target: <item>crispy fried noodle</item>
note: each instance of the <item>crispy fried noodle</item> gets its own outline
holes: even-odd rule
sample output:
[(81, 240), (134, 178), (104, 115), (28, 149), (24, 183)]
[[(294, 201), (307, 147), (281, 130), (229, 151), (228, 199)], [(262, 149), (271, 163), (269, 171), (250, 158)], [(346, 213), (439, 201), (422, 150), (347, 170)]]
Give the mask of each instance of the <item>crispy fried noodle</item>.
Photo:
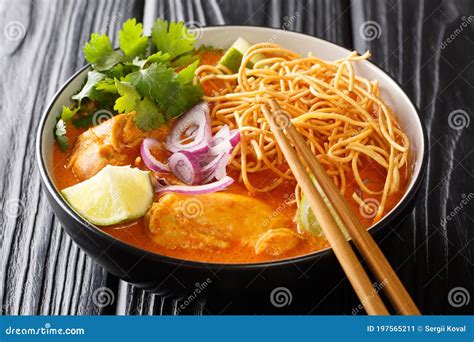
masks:
[[(398, 190), (400, 183), (400, 172), (407, 162), (409, 150), (409, 140), (401, 130), (394, 114), (381, 98), (378, 82), (355, 75), (354, 63), (369, 58), (370, 54), (358, 55), (355, 51), (342, 60), (326, 61), (310, 55), (303, 57), (276, 44), (263, 43), (254, 45), (245, 53), (239, 71), (235, 74), (222, 65), (203, 65), (197, 69), (195, 81), (212, 88), (212, 95), (204, 98), (213, 105), (211, 115), (213, 131), (226, 124), (233, 128), (240, 128), (241, 142), (233, 152), (230, 168), (240, 172), (240, 179), (251, 192), (266, 192), (279, 186), (286, 180), (294, 180), (293, 176), (261, 111), (261, 107), (269, 97), (277, 99), (284, 110), (289, 114), (292, 122), (303, 135), (311, 148), (341, 191), (346, 192), (347, 175), (351, 172), (361, 191), (351, 194), (358, 204), (364, 205), (363, 196), (381, 198), (374, 220), (380, 219), (389, 194)], [(386, 171), (385, 183), (382, 189), (371, 189), (364, 182), (359, 171), (367, 159), (377, 163)], [(256, 185), (252, 181), (252, 175), (261, 172), (273, 174), (268, 183)], [(255, 63), (251, 69), (245, 67), (254, 55), (263, 54), (267, 57)]]

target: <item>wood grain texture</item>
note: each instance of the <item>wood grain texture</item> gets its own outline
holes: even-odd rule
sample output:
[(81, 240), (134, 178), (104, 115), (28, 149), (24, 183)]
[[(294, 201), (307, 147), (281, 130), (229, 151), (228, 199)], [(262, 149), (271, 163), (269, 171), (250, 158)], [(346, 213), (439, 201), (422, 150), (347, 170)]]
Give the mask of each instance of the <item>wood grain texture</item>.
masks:
[[(2, 314), (106, 314), (139, 315), (257, 313), (261, 312), (249, 302), (244, 310), (235, 308), (235, 302), (225, 302), (218, 308), (195, 303), (180, 309), (183, 300), (160, 297), (138, 289), (108, 274), (75, 246), (61, 229), (51, 210), (41, 189), (34, 153), (34, 137), (41, 113), (54, 93), (69, 76), (85, 63), (81, 48), (92, 31), (104, 32), (116, 38), (118, 29), (128, 17), (137, 17), (148, 30), (156, 17), (192, 22), (196, 25), (244, 24), (288, 28), (321, 37), (361, 52), (371, 49), (372, 59), (402, 84), (403, 88), (419, 107), (430, 141), (428, 172), (415, 211), (382, 242), (381, 247), (424, 313), (472, 314), (474, 299), (462, 307), (452, 306), (448, 299), (452, 288), (463, 287), (474, 297), (473, 244), (474, 201), (466, 200), (474, 196), (473, 124), (467, 125), (474, 115), (474, 102), (471, 95), (474, 84), (474, 23), (469, 18), (474, 15), (473, 3), (469, 0), (442, 1), (410, 0), (364, 1), (255, 0), (59, 1), (3, 0), (0, 4), (0, 95), (0, 144), (1, 195), (0, 266), (0, 301)], [(316, 314), (325, 313), (349, 313), (358, 304), (354, 293), (341, 273), (336, 271), (314, 280), (315, 288), (330, 288), (324, 295), (295, 301), (291, 312)], [(94, 294), (112, 297), (111, 306), (94, 305)], [(370, 24), (378, 30), (374, 38), (364, 29)], [(272, 313), (283, 312), (275, 308)]]
[[(473, 313), (473, 303), (459, 308), (449, 304), (449, 293), (453, 288), (462, 287), (472, 295), (474, 291), (473, 247), (474, 231), (468, 227), (472, 226), (474, 205), (469, 199), (474, 193), (474, 150), (473, 126), (467, 124), (474, 114), (474, 102), (468, 94), (472, 92), (474, 84), (474, 23), (474, 7), (472, 1), (357, 1), (352, 2), (352, 27), (354, 48), (361, 52), (369, 49), (372, 53), (372, 60), (383, 68), (398, 81), (409, 96), (418, 106), (427, 131), (430, 146), (427, 173), (417, 205), (410, 222), (397, 231), (398, 238), (387, 242), (387, 246), (397, 239), (399, 247), (394, 249), (392, 259), (401, 269), (403, 278), (409, 281), (417, 302), (424, 313)], [(375, 36), (366, 30), (370, 26), (374, 29)], [(454, 36), (452, 42), (448, 44), (447, 39)]]
[(96, 314), (108, 311), (93, 304), (91, 295), (95, 289), (107, 285), (107, 274), (72, 243), (60, 227), (52, 212), (41, 189), (39, 175), (36, 165), (34, 145), (36, 130), (41, 114), (57, 89), (79, 68), (85, 63), (81, 48), (92, 32), (101, 31), (115, 37), (121, 23), (129, 17), (134, 16), (141, 18), (143, 4), (132, 1), (15, 1), (1, 2), (2, 37), (1, 44), (1, 80), (0, 84), (2, 125), (0, 139), (3, 148), (0, 154), (0, 168), (2, 176), (0, 180), (2, 215), (0, 281), (0, 301), (3, 314)]

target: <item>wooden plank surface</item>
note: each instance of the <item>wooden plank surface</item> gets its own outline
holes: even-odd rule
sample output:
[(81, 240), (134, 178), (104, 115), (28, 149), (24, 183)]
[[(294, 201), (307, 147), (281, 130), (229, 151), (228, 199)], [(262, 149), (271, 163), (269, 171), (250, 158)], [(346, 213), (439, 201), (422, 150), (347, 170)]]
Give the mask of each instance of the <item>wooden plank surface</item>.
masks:
[[(180, 301), (146, 293), (108, 274), (74, 245), (55, 219), (41, 189), (34, 157), (34, 135), (41, 113), (54, 93), (68, 77), (84, 63), (81, 47), (92, 32), (101, 31), (117, 38), (116, 31), (128, 17), (137, 17), (148, 29), (157, 16), (205, 25), (239, 24), (281, 27), (289, 22), (289, 28), (324, 38), (361, 52), (370, 49), (374, 60), (393, 76), (420, 108), (430, 141), (429, 169), (414, 213), (381, 244), (388, 258), (399, 270), (400, 275), (424, 313), (472, 313), (474, 300), (459, 307), (449, 301), (450, 291), (461, 286), (473, 297), (473, 201), (463, 204), (474, 191), (473, 124), (466, 125), (474, 114), (473, 87), (474, 24), (469, 18), (474, 15), (473, 2), (468, 0), (444, 1), (369, 1), (199, 0), (139, 1), (58, 1), (3, 0), (0, 4), (1, 49), (0, 53), (1, 93), (0, 164), (1, 220), (0, 301), (2, 314), (176, 314)], [(350, 313), (357, 302), (351, 289), (340, 273), (314, 279), (315, 287), (334, 284), (325, 296), (307, 301), (312, 304), (293, 311), (303, 313)], [(198, 304), (190, 306), (180, 314), (223, 314), (235, 312), (234, 303), (223, 303), (220, 310), (209, 309)], [(98, 294), (111, 303), (96, 305)], [(259, 313), (259, 308), (249, 307), (247, 313)]]
[(96, 314), (109, 311), (93, 304), (91, 295), (94, 290), (108, 284), (107, 273), (75, 246), (62, 230), (54, 216), (41, 189), (39, 175), (36, 165), (34, 145), (36, 128), (43, 111), (57, 89), (79, 68), (85, 64), (81, 48), (92, 32), (103, 31), (115, 37), (123, 21), (132, 16), (141, 18), (144, 4), (133, 1), (30, 1), (1, 1), (1, 80), (0, 84), (1, 102), (1, 140), (0, 167), (2, 176), (0, 180), (2, 211), (0, 281), (0, 301), (3, 314)]
[[(473, 21), (474, 7), (472, 1), (367, 1), (357, 0), (352, 3), (352, 25), (354, 48), (361, 52), (369, 50), (373, 53), (372, 60), (382, 67), (403, 86), (402, 87), (419, 108), (427, 131), (430, 146), (427, 173), (415, 210), (408, 224), (402, 226), (397, 232), (397, 238), (391, 239), (384, 244), (391, 252), (393, 263), (399, 267), (405, 280), (409, 281), (417, 303), (425, 313), (473, 313), (473, 305), (458, 307), (449, 304), (449, 292), (457, 287), (465, 288), (472, 296), (474, 291), (473, 246), (474, 232), (471, 228), (474, 216), (474, 204), (467, 199), (467, 205), (462, 204), (474, 191), (474, 126), (467, 124), (474, 114), (474, 103), (468, 94), (472, 93), (474, 85), (474, 46)], [(456, 38), (450, 43), (445, 42), (447, 38), (455, 34)], [(452, 212), (453, 219), (443, 223)], [(463, 32), (458, 30), (467, 24)]]

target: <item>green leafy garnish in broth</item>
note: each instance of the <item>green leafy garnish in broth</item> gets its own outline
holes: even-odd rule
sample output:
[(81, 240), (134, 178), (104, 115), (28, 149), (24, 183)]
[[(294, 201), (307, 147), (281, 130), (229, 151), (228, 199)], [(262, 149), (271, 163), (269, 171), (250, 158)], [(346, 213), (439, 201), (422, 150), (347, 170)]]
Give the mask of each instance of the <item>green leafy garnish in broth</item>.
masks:
[(196, 36), (190, 32), (183, 22), (169, 22), (158, 18), (151, 31), (151, 38), (144, 36), (142, 24), (133, 18), (126, 21), (119, 32), (119, 49), (113, 49), (110, 37), (104, 34), (93, 33), (83, 49), (86, 61), (91, 62), (92, 69), (88, 74), (82, 89), (70, 98), (75, 102), (71, 107), (64, 107), (60, 119), (63, 121), (55, 126), (55, 137), (63, 151), (68, 148), (66, 133), (66, 123), (70, 121), (82, 127), (93, 120), (89, 119), (93, 114), (82, 108), (84, 103), (95, 102), (94, 111), (113, 108), (114, 114), (135, 112), (134, 121), (137, 127), (144, 131), (155, 129), (164, 124), (170, 119), (179, 115), (201, 101), (204, 92), (200, 84), (193, 84), (193, 78), (200, 59), (195, 49)]

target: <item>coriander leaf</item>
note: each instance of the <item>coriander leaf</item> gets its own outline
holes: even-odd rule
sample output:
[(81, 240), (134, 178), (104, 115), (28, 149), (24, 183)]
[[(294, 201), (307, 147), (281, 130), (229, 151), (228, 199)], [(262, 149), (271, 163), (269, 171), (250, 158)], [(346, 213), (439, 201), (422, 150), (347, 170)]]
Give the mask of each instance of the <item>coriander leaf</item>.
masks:
[(113, 52), (112, 44), (109, 37), (104, 34), (101, 35), (97, 33), (92, 33), (89, 42), (86, 43), (84, 47), (84, 52), (86, 60), (92, 64), (96, 64), (99, 61), (105, 56)]
[(56, 140), (58, 143), (59, 148), (60, 146), (61, 151), (65, 152), (66, 151), (69, 149), (69, 139), (65, 136), (56, 136)]
[(171, 63), (171, 65), (173, 68), (177, 68), (186, 66), (192, 63), (197, 60), (199, 60), (199, 55), (193, 54), (186, 54), (179, 57)]
[(162, 64), (153, 63), (147, 68), (132, 73), (127, 76), (127, 80), (130, 80), (130, 82), (142, 96), (147, 96), (155, 100), (160, 105), (162, 105), (169, 101), (179, 89), (179, 84), (175, 79), (175, 73), (173, 69), (169, 68)]
[(202, 89), (199, 84), (195, 85), (188, 84), (192, 79), (192, 75), (197, 65), (197, 61), (188, 68), (183, 69), (181, 76), (177, 75), (174, 70), (163, 65), (154, 63), (149, 68), (140, 70), (136, 72), (132, 73), (127, 76), (130, 82), (141, 95), (155, 100), (160, 110), (168, 119), (176, 116), (188, 109), (193, 105), (199, 102), (202, 97)]
[(171, 55), (168, 53), (163, 53), (160, 51), (156, 52), (156, 53), (149, 56), (146, 61), (148, 64), (155, 63), (167, 63), (171, 59)]
[(97, 94), (95, 92), (95, 87), (97, 83), (106, 77), (105, 75), (96, 71), (90, 71), (88, 72), (87, 81), (86, 83), (83, 87), (80, 92), (72, 96), (71, 95), (71, 99), (79, 101), (78, 102), (80, 106), (82, 99), (87, 98), (94, 99)]
[(101, 35), (97, 33), (93, 33), (91, 36), (90, 41), (86, 43), (83, 50), (87, 61), (90, 62), (97, 71), (103, 71), (107, 70), (111, 68), (120, 61), (123, 56), (123, 51), (115, 51), (112, 47), (112, 45), (109, 37), (105, 34)]
[(121, 96), (116, 101), (113, 109), (120, 113), (127, 113), (135, 110), (138, 102), (141, 98), (140, 94), (133, 88), (133, 86), (126, 82), (120, 82), (116, 80), (115, 85), (118, 91)]
[(118, 94), (116, 93), (111, 93), (103, 92), (103, 90), (95, 101), (96, 105), (96, 109), (95, 110), (105, 109), (110, 111), (112, 109)]
[(199, 84), (195, 85), (188, 84), (181, 87), (179, 92), (176, 93), (175, 97), (170, 99), (165, 105), (166, 111), (165, 113), (166, 119), (170, 119), (179, 115), (198, 103), (202, 100), (203, 93), (202, 88)]
[(141, 22), (137, 24), (135, 18), (132, 19), (128, 19), (123, 25), (122, 29), (119, 33), (119, 46), (124, 52), (126, 57), (132, 57), (141, 56), (145, 55), (148, 45), (148, 37), (143, 37), (143, 30)]
[(170, 54), (171, 58), (174, 58), (190, 51), (194, 49), (194, 45), (196, 41), (197, 35), (191, 33), (183, 22), (170, 22), (168, 25), (168, 21), (158, 18), (152, 28), (152, 41), (159, 51)]
[(144, 97), (143, 99), (137, 102), (136, 110), (136, 114), (134, 117), (134, 121), (136, 126), (143, 131), (147, 131), (151, 129), (155, 129), (162, 125), (166, 122), (158, 107), (154, 101), (148, 97)]
[(107, 71), (107, 74), (109, 78), (116, 79), (114, 78), (120, 79), (126, 76), (130, 71), (128, 69), (130, 68), (125, 67), (123, 63), (119, 63), (114, 66), (114, 67)]
[(147, 60), (145, 59), (140, 59), (137, 57), (132, 61), (131, 65), (137, 67), (141, 69), (144, 67), (147, 62)]
[(71, 108), (67, 106), (63, 106), (62, 112), (61, 115), (61, 119), (65, 122), (71, 120), (78, 111), (81, 108), (79, 107), (75, 108), (71, 109)]
[(182, 97), (184, 101), (185, 110), (186, 110), (192, 107), (201, 101), (202, 101), (203, 94), (203, 90), (200, 84), (193, 85), (189, 84), (182, 87), (181, 90)]
[(54, 132), (54, 136), (56, 140), (58, 143), (58, 145), (62, 151), (66, 151), (69, 147), (69, 143), (68, 145), (69, 140), (67, 136), (66, 135), (66, 124), (63, 120), (58, 118), (58, 120), (56, 124)]
[(117, 88), (115, 84), (115, 80), (112, 78), (106, 78), (97, 83), (97, 84), (95, 88), (98, 91), (102, 91), (108, 93), (114, 94), (118, 94), (118, 92)]
[(87, 115), (71, 121), (75, 127), (82, 128), (86, 128), (90, 127), (93, 123), (93, 119), (94, 115)]
[(196, 61), (189, 65), (185, 68), (180, 71), (177, 76), (177, 80), (180, 84), (184, 85), (192, 82), (195, 74), (196, 69), (199, 63), (199, 60), (196, 60)]

